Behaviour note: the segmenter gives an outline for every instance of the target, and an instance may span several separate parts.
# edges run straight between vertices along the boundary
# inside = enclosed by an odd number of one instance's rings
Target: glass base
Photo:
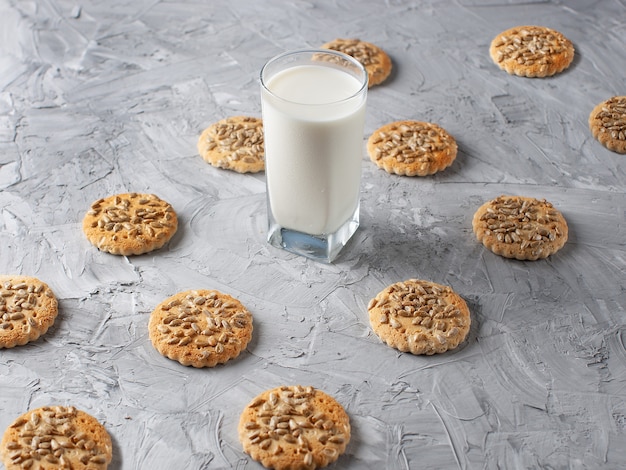
[[[273,219],[270,209],[269,213],[269,224],[268,241],[271,245],[302,256],[326,263],[331,263],[339,254],[359,227],[359,208],[358,205],[351,218],[346,221],[338,230],[330,234],[313,235],[282,227]]]

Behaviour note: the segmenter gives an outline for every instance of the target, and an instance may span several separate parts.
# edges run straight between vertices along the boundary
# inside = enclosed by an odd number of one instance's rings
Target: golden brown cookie
[[[489,53],[492,59],[500,68],[511,74],[527,77],[548,77],[561,72],[571,64],[575,53],[573,43],[559,32],[542,26],[518,26],[500,33],[492,40]]]
[[[215,290],[190,290],[175,294],[159,304],[151,314],[149,322],[149,336],[153,345],[161,354],[186,366],[200,367],[212,367],[237,357],[250,341],[253,329],[253,319],[251,313],[243,306],[239,300]]]
[[[371,43],[355,39],[336,39],[322,45],[321,48],[342,52],[358,60],[365,68],[368,74],[368,88],[379,84],[387,79],[391,72],[392,68],[392,62],[388,55],[379,47]]]
[[[509,258],[514,258],[520,260],[535,260],[545,258],[562,248],[567,240],[568,236],[568,227],[565,219],[562,214],[544,199],[540,200],[528,197],[503,195],[485,203],[476,210],[472,223],[474,232],[478,240],[493,253]]]
[[[375,333],[388,345],[403,352],[410,352],[417,355],[423,354],[430,355],[447,351],[456,348],[466,337],[469,331],[471,322],[470,313],[465,301],[449,287],[422,280],[411,279],[388,286],[369,302],[368,308],[370,323]]]
[[[264,140],[262,119],[245,116],[236,116],[223,119],[211,125],[203,131],[198,141],[198,151],[205,161],[216,167],[235,171],[239,173],[254,173],[263,171],[265,166],[264,157]]]
[[[594,137],[603,145],[610,150],[622,154],[626,154],[626,96],[615,96],[597,105],[592,111],[589,117],[589,123],[590,129]]]
[[[171,205],[152,194],[124,193],[97,200],[93,203],[83,219],[83,230],[89,241],[102,251],[117,255],[137,255],[153,251],[162,247],[171,239],[176,232],[178,227],[177,215]]]
[[[239,438],[245,452],[268,468],[276,470],[311,470],[324,467],[333,462],[344,452],[351,436],[351,430],[349,418],[343,407],[332,397],[315,388],[296,385],[278,387],[261,393],[246,406],[241,415],[238,427]]]
[[[75,470],[105,470],[112,459],[112,441],[104,426],[92,416],[71,406],[49,406],[30,410],[16,419],[6,430],[0,444],[0,455],[7,470],[39,469],[44,470],[60,469]]]
[[[0,278],[0,348],[11,348],[18,345],[22,345],[35,340],[47,332],[54,322],[58,314],[58,302],[52,291],[47,284],[34,277],[3,275]]]
[[[436,124],[418,121],[405,120],[390,123],[378,128],[368,139],[367,148],[370,159],[379,167],[392,174],[411,176],[424,176],[433,174],[450,166],[457,156],[457,145],[455,139],[446,131]]]

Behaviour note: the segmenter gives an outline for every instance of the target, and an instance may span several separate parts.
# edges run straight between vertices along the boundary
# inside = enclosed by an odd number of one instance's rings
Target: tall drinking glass
[[[270,244],[304,256],[326,262],[332,262],[359,227],[359,200],[365,112],[368,84],[366,70],[358,61],[343,53],[329,50],[301,50],[284,53],[267,62],[261,72],[261,95],[264,136],[269,229],[268,238]]]

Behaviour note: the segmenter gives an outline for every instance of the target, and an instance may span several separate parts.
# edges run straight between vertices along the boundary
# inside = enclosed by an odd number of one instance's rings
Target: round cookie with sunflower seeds
[[[6,430],[0,444],[0,455],[7,470],[19,470],[35,468],[43,470],[62,469],[85,470],[106,470],[112,459],[112,440],[103,425],[91,415],[72,406],[47,406],[28,411],[16,419]]]
[[[203,131],[199,138],[197,146],[199,153],[205,161],[218,168],[226,169],[241,173],[256,173],[264,170],[265,166],[264,155],[264,140],[262,119],[248,116],[235,116],[226,118],[212,124]]]
[[[53,324],[58,314],[58,302],[54,294],[47,284],[34,277],[13,275],[1,275],[0,280],[0,348],[10,348],[37,340],[41,335],[45,334]]]
[[[410,120],[404,120],[386,124],[372,133],[367,142],[367,150],[371,160],[379,167],[392,174],[408,176],[425,176],[434,174],[450,166],[456,158],[458,148],[455,140],[445,129],[434,123]]]
[[[449,287],[424,280],[410,279],[405,281],[395,283],[382,290],[368,304],[369,321],[374,332],[390,347],[417,355],[432,355],[454,349],[464,341],[470,329],[471,319],[469,310],[465,301]]]
[[[615,96],[597,105],[590,114],[589,119],[589,127],[594,137],[603,145],[608,149],[614,152],[622,154],[626,154],[626,96]]]
[[[251,339],[253,330],[253,317],[240,301],[227,294],[214,290],[188,290],[174,295],[166,299],[157,306],[151,314],[148,327],[150,340],[155,348],[163,355],[184,365],[199,368],[216,366],[239,356]]]
[[[572,42],[560,32],[541,26],[517,26],[500,33],[491,42],[489,52],[492,59],[498,66],[509,74],[532,78],[535,77],[540,78],[552,76],[568,68],[573,60],[575,52]]]
[[[392,69],[392,63],[390,58],[384,50],[374,44],[358,39],[336,39],[322,45],[322,49],[329,49],[345,53],[360,62],[365,68],[368,74],[368,88],[380,84],[388,78]]]
[[[472,222],[473,230],[479,242],[495,254],[508,258],[514,258],[520,260],[535,260],[545,258],[555,253],[564,246],[568,238],[568,225],[563,215],[550,202],[529,197],[502,195],[485,203],[476,210]]]
[[[83,231],[90,242],[100,250],[113,254],[126,256],[144,254],[161,248],[171,239],[178,229],[178,220],[176,212],[170,204],[153,194],[123,193],[100,199],[92,203],[83,220]]]
[[[344,452],[351,436],[349,417],[339,402],[321,390],[308,386],[295,385],[278,387],[264,391],[251,401],[241,413],[238,429],[239,438],[245,452],[268,468],[276,470],[312,470],[324,467],[337,460]]]

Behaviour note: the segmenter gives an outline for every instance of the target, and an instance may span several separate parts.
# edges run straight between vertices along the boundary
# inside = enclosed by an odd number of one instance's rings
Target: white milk
[[[348,73],[329,67],[310,65],[298,65],[280,72],[266,82],[266,86],[274,95],[263,89],[262,100],[265,138],[266,174],[269,200],[274,218],[281,227],[315,235],[332,234],[353,215],[358,206],[360,185],[364,119],[365,115],[365,92],[358,99],[346,100],[361,89],[362,84]]]

